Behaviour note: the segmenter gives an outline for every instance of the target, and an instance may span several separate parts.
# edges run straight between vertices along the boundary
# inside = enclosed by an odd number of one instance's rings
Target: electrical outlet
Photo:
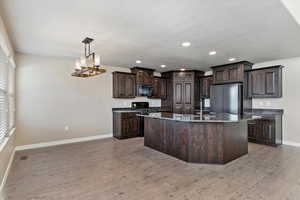
[[[69,131],[69,126],[65,126],[65,131]]]

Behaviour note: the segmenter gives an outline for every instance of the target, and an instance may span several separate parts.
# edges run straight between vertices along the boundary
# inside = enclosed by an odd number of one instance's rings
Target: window
[[[14,67],[10,63],[9,59],[8,58],[4,53],[0,47],[0,144],[6,136],[8,136],[10,130],[12,130],[15,126],[15,88],[14,90],[15,84],[15,71]]]

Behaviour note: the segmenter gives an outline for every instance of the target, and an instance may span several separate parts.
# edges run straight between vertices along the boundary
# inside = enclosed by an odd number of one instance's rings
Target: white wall
[[[121,71],[130,72],[128,68],[104,67],[108,70],[105,74],[85,79],[70,76],[74,66],[74,60],[70,59],[49,57],[44,57],[21,54],[16,54],[16,61],[18,66],[17,73],[17,145],[23,145],[81,137],[91,136],[112,133],[112,107],[126,107],[130,106],[131,101],[149,101],[151,106],[160,106],[160,100],[150,100],[146,98],[140,98],[128,100],[124,99],[112,99],[112,71]],[[69,131],[65,131],[65,126],[69,126]]]
[[[284,109],[283,124],[283,136],[285,142],[295,142],[300,144],[300,131],[298,123],[299,123],[300,103],[300,57],[295,58],[279,60],[255,64],[252,68],[257,68],[270,66],[275,65],[282,65],[286,67],[283,70],[283,98],[267,99],[253,99],[253,108],[267,108]]]
[[[298,0],[281,0],[284,5],[290,13],[294,18],[296,22],[300,25],[300,1]]]

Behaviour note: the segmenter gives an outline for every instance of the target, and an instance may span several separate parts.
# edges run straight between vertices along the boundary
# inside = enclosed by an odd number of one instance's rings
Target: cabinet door
[[[281,94],[282,88],[281,90],[282,81],[280,77],[280,73],[281,69],[276,68],[272,69],[273,68],[265,70],[265,82],[266,86],[265,87],[266,91],[265,92],[267,96],[274,97],[280,97],[283,95]]]
[[[258,140],[263,143],[268,144],[275,144],[275,122],[272,120],[260,120],[261,126],[261,132],[258,134],[257,139]]]
[[[160,98],[160,79],[158,78],[154,78],[153,89],[152,99],[153,98]]]
[[[162,99],[166,99],[167,97],[167,80],[162,78],[160,80],[160,98]]]
[[[183,112],[186,113],[192,113],[193,111],[193,88],[192,88],[193,86],[191,82],[184,82],[183,84],[184,88],[183,93],[184,102],[182,103],[184,103],[184,107]]]
[[[209,77],[205,77],[201,78],[200,83],[200,89],[201,87],[200,91],[201,89],[200,94],[201,98],[210,98],[210,86],[211,86],[213,81],[213,77],[211,76]]]
[[[231,67],[229,68],[228,69],[228,81],[238,81],[239,80],[238,77],[238,67]]]
[[[125,84],[122,86],[120,86],[125,88],[125,94],[126,98],[135,97],[135,76],[133,75],[125,75]]]
[[[134,98],[135,96],[135,76],[134,74],[130,74],[118,72],[114,73],[113,74],[113,97],[116,98]]]
[[[257,120],[253,120],[248,122],[248,137],[249,141],[264,144],[275,145],[275,120],[269,119],[259,119]]]
[[[137,71],[136,76],[136,83],[139,84],[143,84],[144,80],[144,77],[143,72],[144,71],[141,70]]]
[[[117,87],[118,93],[118,97],[122,97],[120,98],[124,97],[125,99],[126,95],[126,87],[125,89],[126,81],[126,76],[123,74],[118,74],[117,77],[118,80],[116,81],[118,82]]]
[[[249,79],[250,83],[249,87],[251,91],[250,92],[250,96],[263,96],[265,93],[265,73],[262,71],[254,71],[250,73],[250,77]]]
[[[183,91],[184,87],[182,82],[175,82],[174,85],[174,112],[177,113],[181,113],[183,108],[184,103],[183,102]]]
[[[252,121],[248,121],[248,139],[252,141],[255,141],[257,136],[256,133],[257,135],[257,129],[259,128],[257,122],[258,124],[257,120],[250,120]]]
[[[122,129],[121,138],[130,138],[139,136],[139,131],[140,123],[139,119],[140,120],[138,116],[136,116],[136,113],[122,113],[122,120],[121,125],[122,123]]]
[[[223,68],[222,69],[218,69],[214,71],[215,77],[215,83],[222,83],[226,81],[227,79],[228,81],[227,70]]]

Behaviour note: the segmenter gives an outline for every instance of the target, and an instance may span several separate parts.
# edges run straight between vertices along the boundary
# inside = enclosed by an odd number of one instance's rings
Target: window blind
[[[10,118],[9,114],[10,110],[10,96],[14,98],[14,93],[10,94],[9,93],[9,82],[15,80],[10,80],[9,75],[9,69],[14,67],[9,64],[8,59],[5,55],[1,48],[0,50],[0,143],[2,142],[4,138],[8,135],[10,128]]]

